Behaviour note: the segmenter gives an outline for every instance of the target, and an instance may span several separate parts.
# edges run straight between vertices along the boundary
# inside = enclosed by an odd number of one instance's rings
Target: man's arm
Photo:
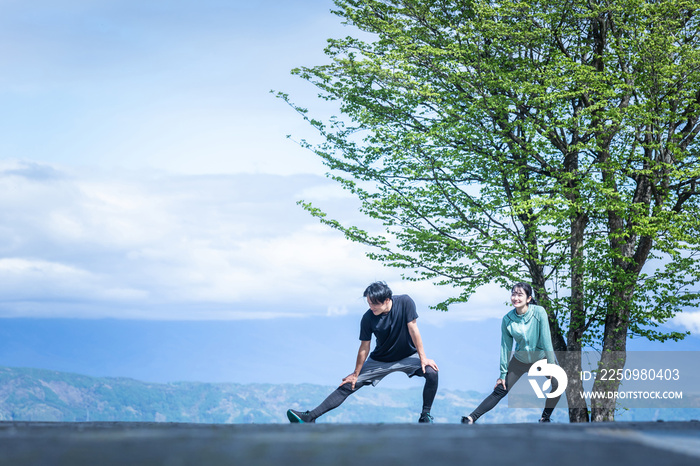
[[[439,371],[438,367],[435,362],[427,357],[424,350],[422,340],[417,324],[417,320],[415,319],[408,323],[408,328],[410,335],[417,350],[421,363],[421,368],[425,374],[425,367],[428,366],[432,367],[434,370]]]
[[[345,377],[340,384],[341,386],[349,382],[352,384],[352,390],[356,389],[355,388],[355,384],[362,368],[369,354],[370,350],[370,341],[361,341],[361,344],[359,348],[356,362],[356,366],[354,372]]]

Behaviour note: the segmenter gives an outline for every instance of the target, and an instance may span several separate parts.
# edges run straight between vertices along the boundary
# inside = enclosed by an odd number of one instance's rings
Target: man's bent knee
[[[430,366],[426,366],[425,372],[424,372],[423,376],[428,380],[433,381],[437,381],[438,379],[438,372],[434,368]]]
[[[435,369],[430,366],[426,366],[425,372],[423,369],[418,369],[412,374],[415,376],[420,376],[430,380],[437,380],[438,378],[438,373]]]

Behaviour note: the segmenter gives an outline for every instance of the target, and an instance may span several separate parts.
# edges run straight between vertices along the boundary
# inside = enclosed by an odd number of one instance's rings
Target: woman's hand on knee
[[[494,387],[494,388],[498,388],[499,385],[501,385],[504,390],[507,390],[505,380],[500,378],[498,378]]]

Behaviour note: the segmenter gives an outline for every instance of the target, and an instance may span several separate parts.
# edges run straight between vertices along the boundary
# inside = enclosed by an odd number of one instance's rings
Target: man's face
[[[376,304],[371,302],[369,298],[366,298],[370,309],[374,315],[379,315],[387,313],[391,310],[392,302],[391,298],[387,298],[384,302]]]

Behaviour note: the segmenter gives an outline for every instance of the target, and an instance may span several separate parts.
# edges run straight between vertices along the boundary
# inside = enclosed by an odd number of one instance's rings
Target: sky
[[[299,200],[310,201],[344,222],[373,227],[357,210],[357,202],[327,177],[320,159],[294,141],[317,141],[317,135],[275,92],[282,92],[320,116],[335,110],[317,98],[314,87],[289,73],[293,67],[323,64],[325,40],[354,32],[330,11],[333,2],[325,0],[138,0],[47,0],[27,1],[0,0],[0,209],[0,365],[63,370],[97,376],[121,376],[156,382],[181,381],[335,384],[354,368],[360,318],[367,307],[361,292],[371,281],[385,280],[397,294],[409,293],[417,303],[427,352],[442,367],[444,387],[487,390],[497,374],[500,317],[507,311],[508,290],[485,286],[469,302],[442,313],[429,308],[456,291],[402,280],[399,272],[365,258],[365,249],[319,223],[296,204]],[[670,328],[700,332],[700,312],[691,309],[673,322]],[[700,339],[694,335],[681,344],[664,344],[663,349],[700,350]],[[407,386],[402,378],[389,380],[388,385]]]

